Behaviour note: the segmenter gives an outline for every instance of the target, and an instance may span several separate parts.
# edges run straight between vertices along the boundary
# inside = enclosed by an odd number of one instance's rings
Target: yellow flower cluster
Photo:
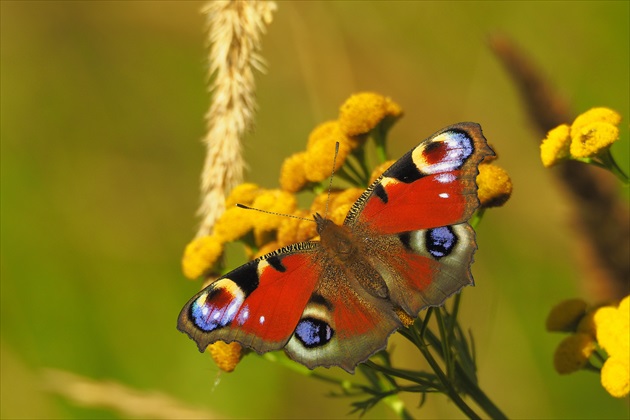
[[[547,319],[547,330],[552,331],[569,332],[573,333],[560,342],[554,356],[554,367],[559,374],[568,374],[584,368],[594,368],[591,358],[595,354],[605,359],[600,349],[604,351],[608,356],[601,367],[601,384],[613,396],[619,398],[627,396],[630,390],[630,331],[629,327],[630,319],[630,296],[626,296],[618,305],[606,306],[589,309],[584,301],[577,299],[573,299],[561,302],[552,309]]]
[[[220,369],[226,372],[232,372],[240,361],[243,352],[240,344],[236,342],[226,343],[218,340],[217,342],[213,343],[208,346],[207,351]]]
[[[271,235],[278,228],[284,219],[277,214],[290,214],[296,209],[297,203],[296,198],[288,192],[276,189],[265,189],[249,182],[236,187],[226,199],[227,210],[218,219],[211,235],[196,238],[186,247],[182,261],[182,267],[184,275],[192,280],[204,275],[210,273],[223,252],[225,243],[236,241],[252,232],[254,240],[253,244],[261,248],[267,241],[266,237]],[[263,211],[249,211],[236,207],[236,203],[246,205]]]
[[[545,167],[550,167],[564,159],[570,158],[579,159],[596,157],[601,154],[608,151],[609,147],[619,138],[619,130],[618,126],[621,120],[621,116],[613,110],[603,107],[593,108],[577,117],[571,126],[564,124],[550,130],[541,144],[541,159]]]
[[[476,179],[478,187],[478,196],[481,208],[497,207],[501,206],[507,202],[511,195],[513,187],[511,179],[506,170],[493,163],[489,163],[495,159],[485,160],[479,166],[479,173]]]
[[[279,183],[283,190],[292,193],[300,191],[310,183],[317,183],[329,177],[331,173],[331,165],[335,151],[335,143],[339,142],[339,149],[334,169],[337,170],[342,167],[346,159],[353,151],[363,144],[367,134],[374,130],[386,130],[402,116],[402,109],[390,99],[379,94],[368,92],[364,92],[353,95],[341,106],[338,118],[321,124],[312,131],[308,139],[306,150],[292,155],[285,160],[281,168]]]

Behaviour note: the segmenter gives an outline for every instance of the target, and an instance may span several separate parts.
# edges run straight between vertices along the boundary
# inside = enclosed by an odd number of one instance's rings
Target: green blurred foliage
[[[209,357],[198,353],[193,343],[175,329],[178,310],[200,285],[183,280],[178,259],[195,230],[199,175],[203,159],[203,118],[207,105],[202,2],[1,2],[1,282],[2,417],[116,417],[120,414],[97,408],[82,408],[44,391],[42,368],[59,368],[95,379],[114,380],[140,390],[165,392],[192,407],[204,408],[218,417],[339,417],[348,412],[348,400],[325,397],[331,386],[295,374],[255,356],[248,356],[233,374],[218,375]],[[257,76],[259,109],[256,126],[244,145],[249,179],[267,187],[275,186],[283,157],[303,148],[309,131],[319,122],[336,118],[338,106],[353,92],[371,90],[393,97],[407,113],[391,133],[390,153],[395,158],[444,125],[466,120],[477,121],[500,154],[499,164],[509,170],[516,188],[506,207],[488,212],[478,232],[479,249],[474,267],[477,287],[465,290],[462,323],[474,332],[482,388],[509,416],[533,418],[628,418],[627,402],[608,397],[595,375],[583,372],[560,377],[552,369],[552,354],[560,337],[544,331],[544,320],[551,305],[574,295],[597,301],[577,247],[570,202],[538,159],[539,135],[531,125],[512,83],[486,45],[489,33],[506,33],[522,46],[541,67],[577,114],[593,106],[609,106],[623,114],[622,139],[612,150],[624,169],[628,169],[629,65],[629,2],[464,2],[281,2],[262,45],[269,72]],[[407,398],[408,406],[417,417],[461,417],[443,396],[432,395],[421,410],[416,397]],[[417,367],[402,339],[393,338],[395,361]],[[393,416],[385,408],[376,408],[367,418]]]

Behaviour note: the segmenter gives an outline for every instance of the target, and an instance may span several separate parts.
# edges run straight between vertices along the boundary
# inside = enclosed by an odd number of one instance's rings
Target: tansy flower
[[[253,229],[254,223],[254,217],[256,212],[252,211],[248,211],[238,207],[230,207],[221,215],[215,224],[213,230],[213,234],[219,237],[224,242],[231,242],[241,238]]]
[[[326,204],[334,200],[340,193],[341,195],[342,190],[334,190],[329,193],[327,192],[323,192],[315,196],[311,203],[310,210],[311,214],[320,213],[318,214],[323,215],[326,209]]]
[[[621,123],[621,116],[615,111],[611,109],[603,107],[597,107],[589,110],[578,116],[571,125],[571,137],[574,138],[579,137],[584,132],[586,127],[593,123],[604,123],[617,126]]]
[[[585,301],[581,299],[570,299],[561,302],[553,307],[548,316],[546,322],[546,327],[547,331],[556,332],[570,332],[575,331],[578,324],[584,316],[586,312],[587,305]]]
[[[221,255],[223,251],[223,243],[218,235],[210,235],[200,237],[195,239],[186,246],[182,261],[182,269],[185,276],[190,279],[195,279],[199,277],[210,270]]]
[[[569,150],[571,142],[569,125],[563,124],[549,131],[546,138],[542,142],[540,147],[541,151],[541,159],[545,167],[550,167],[569,156]]]
[[[480,202],[480,206],[485,208],[502,206],[510,197],[513,189],[511,180],[507,172],[500,167],[493,164],[481,164],[479,167],[479,173],[476,179],[478,187],[478,197]]]
[[[619,398],[628,396],[630,388],[630,373],[629,369],[630,351],[630,309],[629,304],[630,297],[626,296],[620,303],[618,307],[609,306],[600,308],[595,312],[594,321],[596,330],[597,340],[602,348],[608,353],[609,357],[604,364],[601,371],[601,382],[603,387],[613,396]]]
[[[629,296],[622,300],[618,306],[605,306],[585,311],[586,303],[578,299],[574,299],[562,302],[552,309],[547,321],[547,328],[551,331],[578,331],[563,340],[559,345],[554,356],[554,366],[560,374],[570,373],[588,365],[588,359],[595,349],[597,345],[607,353],[609,357],[605,360],[601,370],[601,382],[603,387],[613,396],[621,398],[628,395],[630,387],[630,375],[628,363],[630,359],[630,334],[629,329],[630,319]]]
[[[318,235],[317,231],[317,227],[316,223],[308,220],[300,220],[298,224],[298,228],[296,234],[296,242],[301,242],[314,239]]]
[[[355,187],[353,188],[349,188],[340,192],[331,198],[330,203],[330,208],[334,209],[340,206],[351,205],[357,200],[364,191],[364,189]]]
[[[229,209],[239,204],[250,205],[256,197],[264,191],[264,189],[253,183],[242,183],[234,188],[226,199],[225,203],[225,207]]]
[[[622,117],[616,112],[607,108],[599,107],[590,110],[578,116],[570,126],[563,124],[551,130],[541,144],[541,159],[545,167],[553,166],[561,160],[567,158],[581,159],[598,157],[602,158],[602,153],[607,152],[609,148],[619,137],[619,131],[618,126]]]
[[[371,92],[364,92],[353,95],[344,102],[340,109],[339,116],[339,123],[343,132],[349,136],[358,136],[366,134],[375,128],[380,124],[386,129],[389,127],[402,116],[402,110],[400,106],[387,97]]]
[[[222,341],[218,341],[207,346],[207,351],[220,369],[226,372],[232,372],[242,357],[242,348],[240,344],[236,342],[228,343]]]
[[[298,242],[298,232],[300,224],[303,220],[292,217],[285,217],[281,222],[278,228],[276,236],[279,247],[283,247]],[[311,213],[307,210],[297,209],[291,214],[301,218],[311,218]]]
[[[346,216],[352,205],[350,204],[342,204],[342,205],[334,207],[332,211],[331,211],[328,218],[338,225],[342,225],[344,221]]]
[[[560,342],[554,355],[554,367],[557,372],[561,374],[566,374],[571,373],[580,369],[586,365],[590,356],[596,348],[595,342],[590,335],[581,333],[570,335]]]
[[[281,167],[279,183],[281,188],[288,192],[294,193],[300,191],[308,182],[305,170],[306,152],[300,152],[292,155],[285,159]]]
[[[630,391],[630,384],[629,380],[630,374],[630,370],[628,358],[610,356],[606,361],[602,367],[601,372],[601,384],[613,397],[620,398],[626,397]]]
[[[630,357],[629,350],[630,345],[629,324],[630,314],[628,310],[628,296],[620,303],[619,307],[608,306],[597,309],[594,315],[594,320],[597,340],[601,347],[610,355],[626,355]]]
[[[349,138],[341,129],[337,121],[328,121],[316,127],[310,134],[307,145],[306,154],[304,158],[304,173],[307,180],[314,182],[318,182],[329,177],[331,174],[333,159],[335,162],[335,170],[340,169],[353,148],[356,147],[355,141]],[[335,160],[335,144],[339,142],[339,151]]]
[[[408,327],[412,325],[415,321],[415,319],[409,316],[405,311],[398,307],[397,308],[396,306],[395,311],[397,315],[405,327]]]
[[[572,156],[578,158],[594,157],[611,146],[619,137],[619,130],[617,126],[604,122],[595,122],[583,126],[577,135],[573,136],[571,141],[570,150]]]
[[[259,232],[271,231],[278,228],[284,217],[277,215],[280,214],[291,214],[295,209],[297,205],[296,199],[294,195],[282,190],[268,190],[257,196],[252,203],[251,207],[257,209],[275,213],[279,214],[271,214],[257,211],[250,211],[253,225],[255,230]]]

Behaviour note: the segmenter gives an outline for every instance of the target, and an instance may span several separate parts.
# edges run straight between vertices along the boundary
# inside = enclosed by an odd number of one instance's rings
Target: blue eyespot
[[[332,339],[334,332],[332,328],[325,322],[318,319],[308,317],[301,320],[295,330],[294,334],[305,347],[308,348],[320,347],[326,344]]]
[[[226,326],[232,322],[237,316],[242,305],[245,297],[240,288],[236,287],[232,281],[228,279],[222,279],[213,284],[207,291],[199,295],[199,297],[193,301],[190,307],[190,317],[194,325],[202,331],[209,332]],[[242,324],[248,318],[247,310],[239,315],[239,322]]]
[[[425,246],[428,251],[434,258],[439,259],[450,254],[453,250],[457,242],[457,237],[450,226],[449,226],[426,230]]]

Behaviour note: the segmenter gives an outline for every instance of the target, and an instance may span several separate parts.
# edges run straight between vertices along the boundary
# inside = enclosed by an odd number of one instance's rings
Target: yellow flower
[[[253,183],[242,183],[236,187],[231,191],[229,196],[226,198],[225,207],[229,209],[233,207],[237,204],[250,205],[257,196],[265,190]]]
[[[549,131],[546,138],[541,145],[541,158],[544,166],[549,167],[568,157],[579,159],[594,157],[607,150],[619,137],[619,130],[618,126],[621,120],[621,116],[613,110],[601,107],[591,109],[577,117],[570,127],[563,124]]]
[[[308,182],[306,175],[305,168],[306,152],[300,152],[292,155],[285,159],[281,167],[279,183],[282,189],[288,192],[294,193],[300,191]]]
[[[232,372],[242,357],[242,348],[240,344],[236,342],[228,343],[218,341],[207,346],[207,351],[220,369],[226,372]]]
[[[630,390],[630,370],[628,358],[616,357],[613,356],[608,358],[602,367],[601,372],[601,383],[608,393],[614,397],[618,398],[622,398],[628,395]]]
[[[581,299],[569,299],[559,303],[552,308],[546,320],[546,327],[547,331],[558,332],[570,332],[575,331],[578,323],[585,316],[587,303]]]
[[[479,174],[476,179],[478,186],[478,197],[480,202],[480,206],[485,208],[502,206],[510,197],[513,189],[511,180],[507,172],[500,167],[493,164],[483,164],[479,166]]]
[[[251,210],[247,210],[237,207],[230,207],[222,214],[215,224],[213,230],[213,234],[219,237],[224,242],[232,242],[244,236],[253,229],[253,217],[255,212]]]
[[[405,311],[398,307],[397,308],[396,306],[395,311],[397,315],[405,327],[407,327],[411,326],[414,322],[414,318],[410,317]]]
[[[550,167],[569,156],[569,150],[571,142],[569,125],[563,124],[549,131],[546,138],[542,142],[540,147],[541,151],[541,159],[545,167]]]
[[[307,144],[306,155],[304,159],[304,171],[306,179],[313,182],[318,182],[329,177],[331,174],[335,151],[335,143],[339,141],[339,150],[335,162],[335,170],[338,170],[344,163],[347,157],[355,146],[355,142],[342,132],[337,121],[328,121],[316,127],[310,134]]]
[[[611,356],[621,356],[630,357],[630,337],[629,320],[630,316],[627,303],[628,296],[620,303],[619,307],[607,306],[597,309],[594,315],[594,320],[597,340],[600,346]]]
[[[216,235],[210,235],[201,237],[195,239],[186,246],[182,261],[182,269],[185,276],[190,279],[195,279],[199,277],[210,270],[221,255],[223,251],[223,244],[220,238]]]
[[[621,116],[616,112],[607,108],[600,107],[591,109],[576,118],[571,127],[571,139],[570,152],[573,157],[580,158],[592,157],[597,155],[601,152],[606,149],[619,138],[619,131],[618,126],[621,120]]]
[[[279,247],[283,247],[298,242],[297,236],[298,234],[300,224],[303,220],[291,217],[288,217],[283,219],[278,228],[276,237]],[[311,214],[308,210],[298,209],[291,213],[295,216],[303,218],[311,218]]]
[[[256,232],[267,232],[278,228],[284,218],[282,215],[291,214],[295,209],[297,205],[296,199],[294,195],[288,192],[280,190],[268,190],[256,197],[251,206],[253,208],[278,214],[272,214],[256,211],[250,211],[252,214],[252,224]]]
[[[327,191],[321,193],[316,196],[313,200],[310,207],[310,213],[313,214],[318,213],[323,216],[326,209],[326,203],[330,201],[334,201],[337,196],[341,194],[342,190],[334,190],[330,192],[330,197]]]
[[[331,197],[330,202],[330,207],[333,209],[340,206],[347,205],[352,205],[359,197],[365,190],[361,188],[353,187],[354,188],[349,188],[338,193]]]
[[[304,220],[300,220],[298,226],[296,234],[296,242],[302,242],[314,239],[318,235],[317,230],[317,226],[314,221]]]
[[[580,158],[592,157],[597,155],[604,150],[610,147],[619,137],[619,131],[618,127],[608,123],[602,122],[595,122],[590,124],[583,126],[578,135],[573,137],[570,146],[570,152],[573,157]]]
[[[381,95],[370,92],[364,92],[353,95],[344,102],[340,109],[339,118],[339,123],[343,132],[350,136],[357,136],[365,134],[372,130],[380,124],[384,124],[386,129],[392,125],[396,120],[402,116],[402,111],[401,107],[390,99]]]
[[[616,126],[621,122],[621,116],[613,110],[603,107],[596,107],[598,108],[593,108],[579,115],[574,121],[571,126],[571,137],[577,137],[581,134],[585,127],[595,122],[607,123]]]
[[[341,204],[343,205],[337,206],[330,212],[329,219],[333,221],[334,223],[338,225],[342,225],[344,221],[346,216],[352,205],[350,204]]]
[[[628,364],[630,357],[630,312],[629,303],[630,297],[627,296],[619,303],[618,307],[611,306],[607,306],[597,309],[594,314],[593,319],[596,331],[597,340],[600,346],[608,353],[609,357],[604,364],[601,371],[601,381],[602,385],[612,396],[620,398],[628,395],[630,376]]]
[[[576,333],[569,336],[562,340],[558,346],[554,355],[554,369],[560,374],[567,374],[578,370],[585,366],[590,356],[596,348],[594,340],[588,334]]]

